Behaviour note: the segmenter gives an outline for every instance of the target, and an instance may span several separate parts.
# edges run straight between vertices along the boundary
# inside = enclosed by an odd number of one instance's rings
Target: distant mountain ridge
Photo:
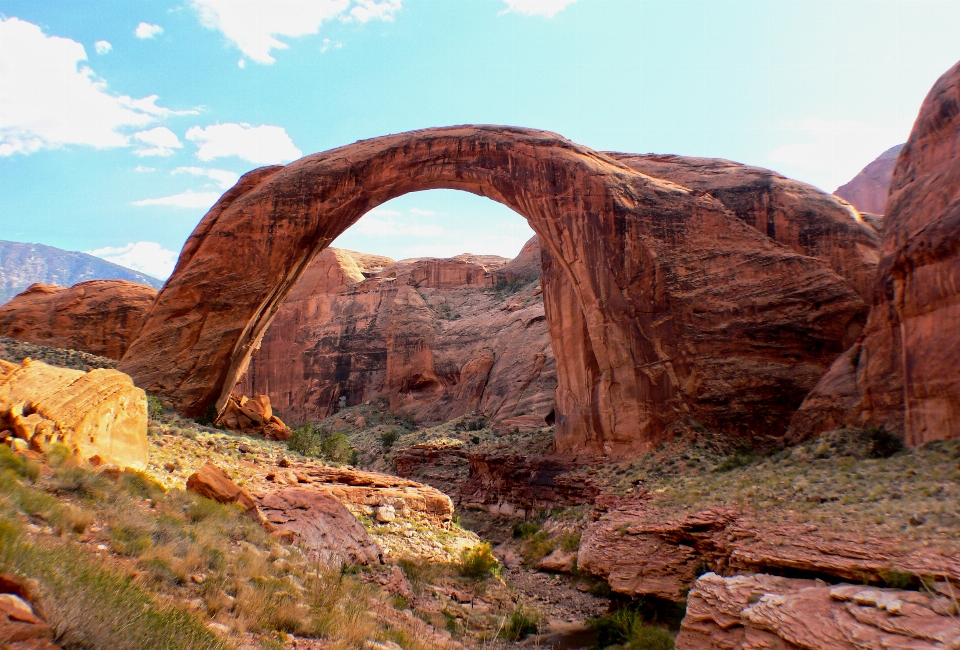
[[[859,211],[880,215],[884,214],[891,177],[900,151],[904,145],[900,144],[890,148],[869,164],[849,182],[837,188],[834,194],[846,200],[855,206]]]
[[[87,280],[120,279],[140,283],[159,289],[163,286],[164,282],[158,279],[85,253],[68,251],[46,245],[15,242],[0,240],[0,305],[35,283],[53,284],[68,287]]]

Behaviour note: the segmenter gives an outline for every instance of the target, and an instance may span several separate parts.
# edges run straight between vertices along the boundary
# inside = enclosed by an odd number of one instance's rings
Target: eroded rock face
[[[19,366],[0,361],[0,431],[9,430],[15,437],[28,441],[33,449],[44,450],[54,442],[66,445],[80,458],[95,463],[111,463],[120,467],[145,468],[148,456],[146,394],[134,385],[129,376],[115,370],[99,369],[87,372],[51,366],[27,359]]]
[[[762,574],[724,578],[714,573],[707,573],[698,579],[687,601],[686,616],[676,640],[676,650],[743,650],[759,648],[820,648],[834,650],[856,650],[862,648],[892,648],[918,650],[947,650],[960,644],[960,622],[955,613],[956,604],[951,599],[909,591],[870,588],[846,584],[831,586],[819,581],[785,578]]]
[[[846,200],[862,212],[880,215],[884,214],[887,201],[889,188],[894,168],[899,154],[904,145],[900,144],[890,148],[869,164],[847,183],[839,187],[834,194]]]
[[[211,402],[221,408],[281,305],[318,252],[373,207],[410,191],[440,188],[465,190],[495,199],[528,218],[544,252],[544,302],[557,362],[557,450],[627,456],[649,449],[697,421],[736,437],[781,436],[787,419],[829,364],[853,342],[861,326],[865,305],[850,285],[822,260],[793,251],[743,221],[712,196],[642,174],[619,161],[544,131],[492,126],[464,126],[419,131],[373,139],[249,173],[214,206],[188,240],[174,272],[151,309],[140,334],[118,366],[148,390],[162,394],[188,414],[202,414]],[[412,345],[401,371],[421,365],[422,346]],[[424,301],[416,291],[399,287],[395,300]],[[431,391],[435,385],[428,375],[421,385]]]
[[[876,293],[862,339],[853,350],[836,361],[794,416],[789,431],[790,440],[801,440],[841,424],[882,427],[901,434],[908,445],[960,436],[960,329],[960,164],[960,63],[938,80],[925,100],[907,143],[902,148],[891,182]]]
[[[69,288],[35,283],[0,308],[0,336],[7,336],[32,343],[66,349],[74,349],[114,359],[121,358],[138,332],[147,311],[156,297],[157,289],[125,280],[98,280],[79,283]]]
[[[293,432],[273,412],[269,395],[259,395],[252,399],[242,395],[238,396],[232,394],[226,406],[217,420],[217,424],[233,430],[262,436],[270,440],[288,440]]]
[[[718,507],[682,516],[674,515],[642,501],[624,504],[602,517],[584,532],[578,554],[578,567],[589,574],[605,579],[614,591],[632,596],[648,595],[680,602],[698,576],[708,570],[727,575],[752,572],[796,573],[851,581],[881,583],[890,570],[960,582],[960,560],[942,554],[919,541],[900,538],[863,537],[860,533],[838,531],[831,528],[828,536],[817,526],[785,522],[776,525],[759,520],[739,509]]]
[[[319,254],[286,300],[265,336],[237,390],[249,394],[268,394],[277,410],[293,421],[319,420],[335,413],[342,406],[353,406],[372,399],[387,398],[392,411],[412,416],[419,423],[441,422],[477,410],[499,423],[524,413],[530,421],[524,428],[543,426],[554,407],[555,365],[539,294],[539,249],[534,237],[512,263],[501,257],[464,255],[448,259],[418,259],[399,262],[338,249],[327,249]],[[494,285],[506,285],[517,293],[496,293]]]
[[[208,461],[202,466],[200,470],[189,477],[186,486],[188,490],[206,498],[222,503],[238,503],[246,512],[256,511],[256,502],[244,489],[236,485],[223,470]]]
[[[323,488],[307,487],[291,487],[266,494],[260,500],[260,509],[264,517],[277,531],[293,533],[297,542],[310,557],[326,563],[335,558],[344,563],[367,565],[380,563],[382,554],[377,544],[356,518],[340,501]]]
[[[0,643],[5,650],[60,650],[60,646],[52,642],[54,634],[52,629],[43,618],[40,602],[40,595],[36,588],[36,583],[11,574],[0,574]]]

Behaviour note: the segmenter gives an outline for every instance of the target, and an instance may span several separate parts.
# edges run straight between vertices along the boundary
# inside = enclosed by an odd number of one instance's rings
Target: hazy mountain
[[[163,281],[85,253],[68,251],[45,245],[5,241],[0,240],[0,305],[36,282],[66,286],[89,280],[102,279],[123,279],[151,286],[158,289],[164,285]]]

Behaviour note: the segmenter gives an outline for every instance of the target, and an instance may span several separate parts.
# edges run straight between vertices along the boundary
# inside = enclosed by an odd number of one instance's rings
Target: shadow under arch
[[[184,246],[176,268],[149,311],[140,332],[118,366],[145,389],[162,395],[186,415],[201,415],[213,402],[221,407],[283,301],[314,257],[370,209],[406,193],[432,189],[466,190],[504,204],[525,217],[542,242],[545,309],[557,363],[556,447],[560,450],[625,455],[652,448],[697,414],[686,398],[696,393],[702,370],[678,352],[691,322],[689,299],[669,291],[700,245],[690,233],[707,232],[721,262],[704,271],[720,284],[733,268],[749,267],[761,278],[777,267],[787,293],[825,272],[814,260],[787,251],[733,217],[712,197],[638,173],[617,160],[545,131],[497,126],[461,126],[423,130],[376,138],[308,156],[285,166],[264,167],[246,174],[204,217]],[[742,240],[751,240],[750,252],[743,252]]]

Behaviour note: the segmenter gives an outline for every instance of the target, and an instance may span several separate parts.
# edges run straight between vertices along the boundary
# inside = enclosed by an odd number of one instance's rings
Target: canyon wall
[[[850,181],[837,189],[834,194],[844,199],[855,206],[859,211],[880,215],[884,213],[893,172],[900,152],[904,145],[900,144],[890,148],[869,164]]]
[[[436,423],[476,410],[497,422],[529,427],[544,426],[553,409],[556,374],[539,287],[539,245],[534,237],[512,263],[501,257],[463,255],[448,259],[413,259],[400,262],[328,247],[315,258],[279,311],[236,390],[247,395],[267,394],[282,417],[294,422],[323,419],[344,406],[352,406],[368,400],[385,398],[394,412],[411,415],[417,422]]]

